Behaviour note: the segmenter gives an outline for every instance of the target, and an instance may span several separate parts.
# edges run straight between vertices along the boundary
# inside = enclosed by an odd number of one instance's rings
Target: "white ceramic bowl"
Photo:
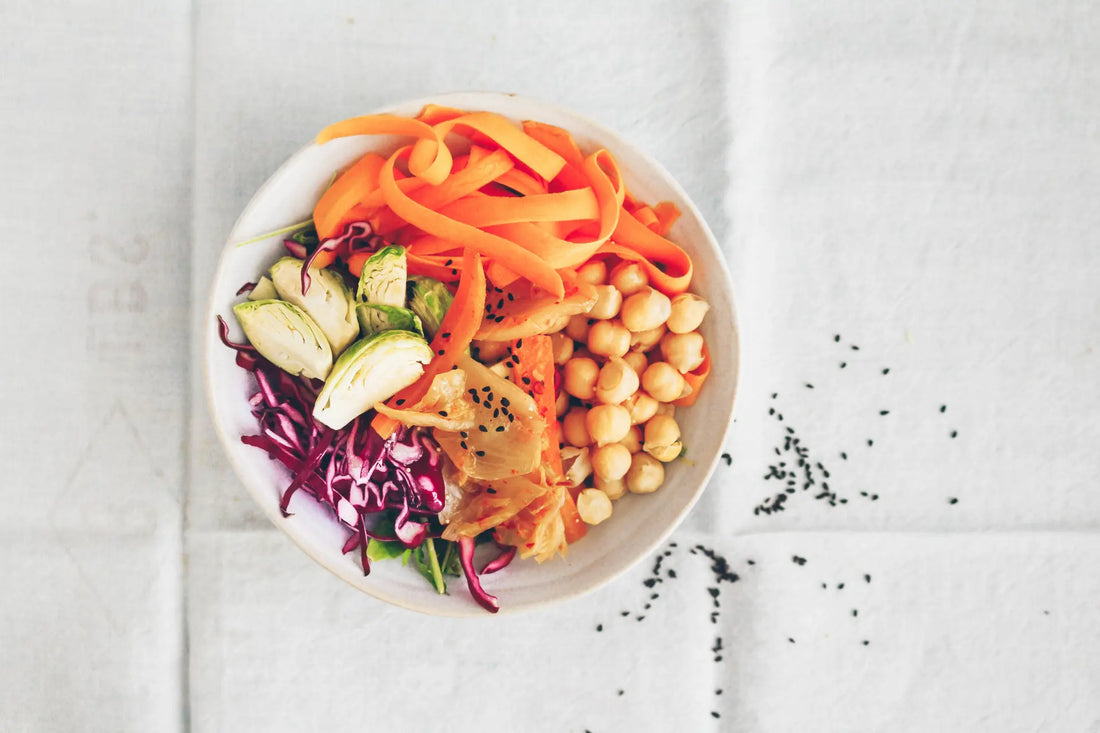
[[[497,112],[514,120],[535,119],[568,129],[585,152],[603,146],[616,157],[630,192],[648,202],[671,200],[684,213],[669,235],[691,254],[696,268],[691,290],[707,299],[712,306],[702,328],[715,365],[700,402],[676,412],[691,459],[668,464],[666,484],[653,495],[628,495],[615,503],[613,516],[569,549],[568,557],[540,563],[516,560],[505,571],[484,578],[485,588],[500,599],[502,613],[513,613],[580,596],[607,583],[655,550],[684,518],[705,487],[718,460],[732,417],[739,363],[738,331],[729,275],[716,241],[686,193],[659,164],[609,129],[556,105],[517,96],[493,93],[456,93],[399,103],[383,111],[411,117],[429,102],[465,109]],[[381,600],[428,614],[452,616],[488,615],[470,598],[463,579],[450,579],[447,596],[438,595],[415,570],[394,561],[375,562],[369,577],[363,577],[356,552],[345,556],[340,551],[348,532],[322,507],[302,492],[292,502],[293,517],[283,519],[278,508],[280,495],[291,474],[260,450],[240,443],[240,436],[257,432],[246,398],[253,389],[250,375],[235,365],[233,352],[219,343],[214,317],[225,317],[236,341],[243,337],[231,311],[240,284],[257,279],[284,251],[280,235],[239,248],[234,244],[307,218],[332,174],[369,150],[388,152],[404,141],[389,137],[358,137],[336,140],[321,147],[311,143],[292,156],[262,185],[240,216],[228,238],[211,291],[204,355],[208,398],[216,429],[235,471],[266,515],[314,560],[355,587]]]

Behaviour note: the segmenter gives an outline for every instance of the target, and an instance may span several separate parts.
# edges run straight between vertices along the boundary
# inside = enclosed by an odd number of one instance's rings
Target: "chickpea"
[[[564,333],[559,332],[550,335],[554,363],[558,365],[563,365],[573,356],[574,350],[574,340]]]
[[[682,446],[680,429],[674,418],[670,416],[656,415],[645,425],[643,450],[661,462],[669,462],[678,457],[682,451]]]
[[[640,352],[646,352],[657,346],[661,339],[667,332],[666,325],[662,324],[656,327],[656,328],[631,334],[631,349]]]
[[[577,509],[580,517],[586,524],[596,525],[609,518],[612,513],[612,507],[611,498],[601,490],[593,488],[582,490],[577,497]]]
[[[623,445],[633,454],[638,453],[642,448],[642,429],[636,425],[632,425],[624,438],[618,442]]]
[[[645,370],[648,366],[648,360],[645,354],[639,351],[631,351],[622,357],[624,361],[632,368],[639,377]]]
[[[595,385],[600,369],[594,360],[587,358],[578,358],[574,357],[566,362],[564,366],[564,376],[563,381],[565,392],[583,401],[591,401],[594,396]]]
[[[591,460],[595,474],[599,479],[608,480],[618,480],[624,477],[631,464],[631,455],[627,448],[618,443],[611,443],[594,449],[591,453]]]
[[[638,391],[624,402],[623,405],[627,410],[630,415],[632,424],[643,424],[659,412],[660,405],[656,400],[644,392]]]
[[[555,404],[556,415],[559,419],[568,411],[570,402],[568,393],[563,390],[561,390],[557,396]]]
[[[593,324],[589,330],[587,342],[589,350],[595,354],[606,357],[611,356],[622,356],[628,351],[630,344],[630,333],[619,320],[601,320]]]
[[[709,309],[709,305],[706,301],[691,293],[681,293],[673,298],[671,302],[671,312],[667,322],[668,330],[678,334],[687,333],[698,329]]]
[[[479,341],[472,341],[472,346],[476,349],[477,359],[483,363],[487,364],[491,364],[507,357],[509,344],[507,341]]]
[[[607,404],[620,404],[639,389],[640,380],[638,374],[620,357],[612,356],[606,364],[601,368],[595,389],[595,396],[599,402]]]
[[[587,430],[592,439],[600,446],[612,443],[616,443],[624,438],[630,430],[630,418],[626,408],[619,405],[597,405],[588,411],[586,419]]]
[[[628,296],[640,290],[648,285],[648,277],[645,272],[638,264],[631,262],[622,262],[611,271],[610,284],[617,288],[624,296]]]
[[[643,374],[641,382],[644,389],[647,393],[659,402],[671,402],[678,399],[683,390],[685,381],[679,371],[666,362],[655,362],[649,366]]]
[[[575,341],[583,343],[587,341],[591,318],[585,314],[578,314],[571,317],[570,318],[564,328],[564,333]]]
[[[597,295],[596,303],[593,305],[588,314],[589,318],[602,319],[610,319],[617,315],[623,302],[623,298],[621,293],[611,285],[597,285],[595,288]]]
[[[640,451],[632,456],[631,465],[625,477],[626,488],[633,493],[651,493],[657,490],[664,483],[665,471],[661,462],[650,455]]]
[[[568,444],[578,447],[584,447],[593,443],[586,426],[586,409],[579,407],[575,407],[566,414],[562,421],[562,434]]]
[[[612,500],[616,500],[622,497],[627,492],[627,487],[623,479],[606,480],[596,476],[594,480],[595,488],[603,492]]]
[[[621,317],[624,325],[632,332],[638,332],[651,330],[663,325],[667,320],[671,312],[671,302],[667,296],[652,288],[643,288],[625,299],[621,308]]]
[[[660,349],[665,361],[682,373],[690,372],[698,368],[704,361],[703,351],[704,341],[702,335],[695,331],[681,334],[671,333],[666,334],[660,341]]]
[[[578,280],[595,285],[601,285],[607,282],[608,270],[605,262],[601,260],[593,260],[582,265],[577,271],[577,276]]]

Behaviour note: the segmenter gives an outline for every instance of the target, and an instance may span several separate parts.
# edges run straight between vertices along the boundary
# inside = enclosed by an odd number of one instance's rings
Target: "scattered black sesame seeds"
[[[787,638],[788,642],[792,644],[796,643],[794,638],[790,637]]]
[[[730,466],[732,463],[732,456],[728,453],[724,453],[721,455],[721,459],[725,464],[726,466]]]
[[[958,503],[958,498],[954,497],[952,497],[948,499],[948,504],[953,505],[954,505]]]
[[[871,581],[871,575],[869,574],[864,574],[864,579],[866,583],[870,583]]]
[[[596,627],[596,631],[598,632],[602,632],[603,630],[603,626],[602,624],[598,624]]]
[[[891,412],[888,410],[880,410],[879,413],[880,416],[884,416],[889,414]]]
[[[792,560],[796,565],[803,566],[805,565],[807,561],[806,558],[795,555],[796,556],[792,556]]]
[[[861,642],[863,646],[868,646],[870,643],[870,641],[868,640],[864,640]]]
[[[857,617],[858,615],[858,610],[856,609],[852,609],[852,613],[851,611],[853,617]]]
[[[952,430],[949,437],[953,439],[956,438],[958,434],[957,430]]]
[[[882,374],[884,375],[888,375],[890,371],[890,369],[889,368],[885,368],[882,370]]]
[[[808,389],[814,389],[814,385],[810,383],[806,383],[805,386]]]

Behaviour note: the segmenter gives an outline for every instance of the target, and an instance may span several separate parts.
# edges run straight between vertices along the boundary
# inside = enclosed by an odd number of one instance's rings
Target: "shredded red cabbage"
[[[302,254],[294,254],[305,261],[302,268],[301,277],[302,293],[308,292],[311,279],[308,272],[317,256],[324,251],[339,251],[348,255],[363,251],[371,251],[378,248],[381,238],[372,235],[372,228],[368,222],[350,222],[338,236],[322,240],[312,252],[307,252],[306,247],[293,240],[287,240],[283,242],[292,253],[300,246]],[[291,244],[295,245],[292,250]]]
[[[463,537],[458,540],[459,548],[460,562],[464,572],[470,592],[478,604],[492,613],[496,613],[499,609],[499,602],[497,598],[489,594],[482,586],[474,565],[473,560],[475,541],[474,537]]]
[[[219,335],[226,346],[237,351],[237,363],[254,375],[258,390],[248,399],[260,427],[259,434],[242,436],[243,443],[262,449],[293,472],[293,479],[281,496],[280,507],[286,517],[292,497],[301,489],[331,509],[343,524],[353,531],[343,548],[345,554],[359,548],[364,575],[370,571],[366,551],[369,540],[400,541],[407,547],[417,547],[427,536],[438,536],[438,530],[430,525],[444,505],[443,454],[425,430],[400,426],[389,439],[382,439],[361,417],[343,429],[333,430],[317,423],[311,415],[319,388],[317,383],[294,377],[271,364],[248,345],[229,341],[227,324],[219,316]],[[371,527],[380,514],[395,509],[394,536],[381,535]]]

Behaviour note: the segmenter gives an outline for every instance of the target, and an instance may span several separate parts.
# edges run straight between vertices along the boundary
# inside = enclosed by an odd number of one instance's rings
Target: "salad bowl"
[[[711,308],[700,330],[706,340],[713,369],[700,400],[676,412],[687,456],[667,465],[666,483],[654,494],[624,496],[615,503],[614,514],[569,548],[567,554],[542,563],[520,559],[482,581],[487,591],[500,598],[502,614],[524,611],[578,597],[611,581],[650,554],[674,531],[698,500],[718,462],[733,413],[739,373],[739,333],[729,275],[720,248],[689,196],[658,163],[608,128],[553,104],[509,94],[471,92],[446,94],[394,104],[381,112],[414,117],[427,103],[500,114],[514,121],[534,119],[569,130],[584,152],[604,147],[616,158],[629,193],[645,201],[671,201],[682,213],[667,235],[689,254],[695,267],[691,291],[707,301]],[[280,511],[280,497],[291,479],[290,472],[262,451],[241,442],[241,437],[257,432],[249,398],[256,390],[251,373],[236,366],[233,352],[220,342],[216,323],[219,316],[229,324],[231,339],[241,342],[242,333],[232,311],[241,285],[255,280],[285,253],[282,235],[255,238],[310,218],[314,206],[334,175],[367,152],[391,153],[403,140],[383,135],[346,137],[320,145],[311,142],[289,158],[256,192],[229,233],[210,291],[203,355],[209,409],[220,441],[236,474],[264,513],[308,556],[354,587],[388,603],[427,614],[449,616],[486,616],[462,582],[449,583],[447,594],[439,594],[415,572],[395,561],[375,562],[365,577],[356,555],[341,552],[349,533],[326,507],[303,495],[295,498],[289,518]]]

